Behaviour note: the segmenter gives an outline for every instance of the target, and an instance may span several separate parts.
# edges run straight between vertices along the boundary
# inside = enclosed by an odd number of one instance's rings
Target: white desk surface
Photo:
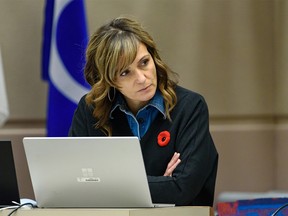
[[[11,216],[74,216],[78,215],[83,216],[163,216],[194,216],[192,215],[199,216],[213,216],[214,214],[213,209],[209,207],[193,206],[186,206],[184,207],[176,207],[154,208],[148,208],[142,209],[144,208],[134,209],[110,209],[112,208],[106,209],[88,209],[90,208],[85,209],[81,208],[81,209],[77,208],[61,209],[62,208],[52,209],[20,209]],[[0,210],[0,216],[7,216],[12,210]]]

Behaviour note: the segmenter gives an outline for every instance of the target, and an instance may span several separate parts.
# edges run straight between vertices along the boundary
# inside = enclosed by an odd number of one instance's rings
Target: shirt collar
[[[149,106],[155,107],[161,114],[162,112],[163,117],[166,118],[164,102],[163,96],[159,90],[157,90],[155,94],[148,104],[138,111],[139,113],[142,109],[143,110]],[[131,113],[122,94],[117,94],[116,100],[115,101],[110,112],[110,118],[113,119],[113,113],[116,109],[118,107],[121,111],[127,113],[125,114]]]

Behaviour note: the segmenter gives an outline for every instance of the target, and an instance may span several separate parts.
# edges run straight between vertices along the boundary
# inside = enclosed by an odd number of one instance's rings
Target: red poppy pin
[[[163,147],[167,145],[168,145],[168,144],[170,140],[170,133],[167,131],[163,131],[159,133],[157,138],[158,144],[159,146]]]

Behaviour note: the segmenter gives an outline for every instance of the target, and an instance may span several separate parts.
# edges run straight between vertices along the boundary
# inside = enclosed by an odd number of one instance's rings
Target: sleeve
[[[176,151],[180,153],[181,162],[174,171],[172,177],[158,176],[148,176],[148,179],[151,195],[153,202],[164,203],[174,203],[177,205],[203,205],[212,206],[213,204],[217,168],[218,154],[209,131],[209,119],[208,108],[204,99],[201,97],[196,102],[186,99],[184,105],[182,102],[181,107],[177,114],[179,121],[173,121],[174,128],[177,128]]]

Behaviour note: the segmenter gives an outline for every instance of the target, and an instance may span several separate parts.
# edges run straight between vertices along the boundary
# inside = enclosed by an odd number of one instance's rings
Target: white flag
[[[2,126],[6,121],[9,115],[9,111],[7,97],[5,84],[4,75],[3,65],[2,63],[1,48],[0,50],[0,126]]]

